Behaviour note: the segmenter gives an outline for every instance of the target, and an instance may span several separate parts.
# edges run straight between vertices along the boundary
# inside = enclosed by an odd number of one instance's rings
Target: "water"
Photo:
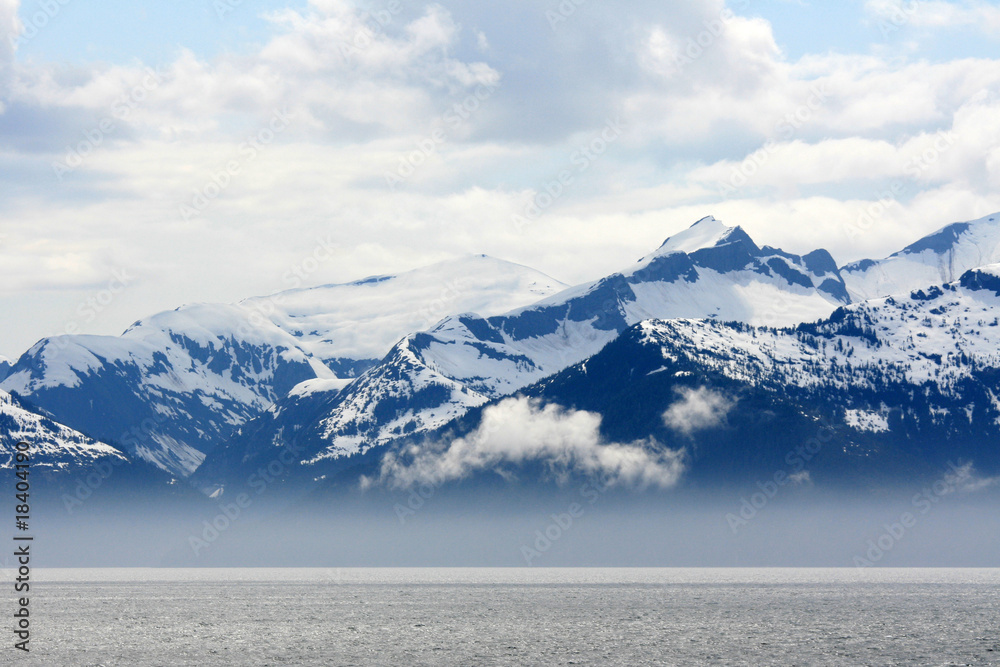
[[[25,661],[5,645],[0,656],[7,664],[65,665],[752,665],[1000,665],[1000,570],[900,569],[448,569],[353,569],[41,570],[32,603],[32,654]]]

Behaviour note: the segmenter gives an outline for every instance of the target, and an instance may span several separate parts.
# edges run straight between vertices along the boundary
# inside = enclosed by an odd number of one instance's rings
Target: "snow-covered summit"
[[[317,384],[299,386],[302,393],[341,387],[383,357],[400,338],[413,331],[425,329],[453,313],[471,310],[489,315],[533,302],[566,286],[534,269],[477,254],[392,276],[376,276],[349,283],[294,290],[231,304],[192,304],[140,319],[120,336],[65,336],[43,339],[23,355],[0,386],[27,398],[63,422],[112,443],[122,443],[132,453],[175,475],[188,476],[202,463],[205,454],[240,426],[305,381],[320,380]]]
[[[1000,212],[976,220],[950,224],[882,260],[863,260],[843,266],[841,272],[852,298],[857,301],[895,294],[903,294],[930,285],[938,285],[957,281],[966,271],[1000,261]]]
[[[240,303],[243,308],[263,314],[280,329],[296,337],[301,348],[332,366],[340,375],[344,374],[339,360],[380,359],[404,335],[429,328],[447,316],[464,312],[474,312],[484,316],[496,315],[531,303],[567,288],[565,284],[534,269],[478,253],[394,275],[374,276],[353,282],[286,291],[267,297],[250,298]]]
[[[654,255],[665,255],[677,252],[691,253],[704,248],[717,246],[725,242],[728,237],[738,230],[743,231],[738,227],[731,227],[726,225],[712,216],[708,216],[698,221],[687,229],[666,239]]]
[[[690,229],[669,239],[660,249],[624,271],[557,293],[533,304],[491,317],[468,313],[445,318],[428,330],[411,334],[399,342],[381,362],[342,390],[327,392],[327,402],[309,401],[326,413],[310,416],[308,428],[295,432],[292,423],[279,419],[252,431],[256,447],[265,449],[279,443],[310,440],[313,463],[353,455],[407,434],[434,429],[493,398],[503,396],[591,356],[635,323],[652,318],[695,318],[769,325],[792,325],[825,317],[850,301],[834,261],[825,250],[799,256],[773,248],[757,246],[740,227],[728,227],[714,218],[703,218]]]

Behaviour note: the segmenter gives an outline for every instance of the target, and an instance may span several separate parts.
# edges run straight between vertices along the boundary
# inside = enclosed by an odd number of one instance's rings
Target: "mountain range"
[[[566,286],[526,267],[476,255],[393,276],[378,276],[347,284],[323,286],[248,299],[238,304],[194,304],[138,321],[120,336],[61,336],[40,340],[11,367],[0,387],[25,398],[57,418],[180,477],[187,477],[203,462],[206,453],[228,437],[232,431],[307,380],[320,378],[339,385],[373,365],[400,336],[431,323],[453,309],[477,308],[490,313],[533,301]]]
[[[434,471],[455,480],[471,475],[504,476],[535,464],[547,476],[601,469],[643,483],[717,484],[785,471],[798,484],[871,482],[932,474],[948,461],[961,462],[968,485],[991,485],[999,472],[1000,378],[1000,215],[950,225],[882,260],[865,260],[840,267],[825,249],[799,255],[757,244],[741,229],[707,216],[628,268],[573,288],[528,268],[479,255],[402,274],[248,299],[235,305],[190,305],[137,322],[120,337],[66,336],[41,340],[12,365],[0,388],[84,433],[189,481],[216,498],[246,486],[257,471],[280,458],[284,482],[375,484],[423,479]],[[790,456],[822,435],[823,456]],[[490,424],[522,424],[524,432]]]

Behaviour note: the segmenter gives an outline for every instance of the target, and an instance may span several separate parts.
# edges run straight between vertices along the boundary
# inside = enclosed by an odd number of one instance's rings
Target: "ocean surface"
[[[128,569],[39,570],[33,573],[31,654],[18,655],[8,629],[0,663],[34,665],[704,665],[1000,665],[1000,569],[464,569]],[[13,592],[4,606],[13,608]]]

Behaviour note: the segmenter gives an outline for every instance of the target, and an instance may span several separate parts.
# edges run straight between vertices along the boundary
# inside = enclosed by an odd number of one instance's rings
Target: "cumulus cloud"
[[[230,301],[283,288],[281,277],[329,233],[349,252],[315,273],[316,284],[394,272],[472,252],[484,252],[539,268],[567,282],[583,282],[619,270],[707,213],[741,225],[759,242],[802,254],[823,246],[841,263],[888,254],[947,223],[993,213],[1000,184],[1000,68],[994,54],[956,43],[949,58],[925,59],[868,47],[844,54],[822,43],[813,54],[789,57],[761,5],[730,1],[736,15],[725,20],[725,1],[569,3],[576,9],[553,27],[535,0],[502,3],[408,3],[382,27],[347,0],[314,0],[267,16],[273,33],[261,45],[208,58],[186,50],[159,70],[157,86],[139,90],[148,75],[145,64],[49,63],[33,58],[18,59],[9,40],[0,41],[0,184],[3,188],[0,307],[31,301],[30,289],[79,289],[81,299],[116,268],[135,270],[134,311],[86,324],[88,333],[115,333],[139,317],[189,301]],[[177,209],[239,153],[240,145],[281,109],[293,118],[288,130],[250,161],[197,220],[178,221]],[[987,2],[916,3],[927,10],[912,21],[988,21]],[[534,224],[521,228],[511,223],[565,170],[575,179]],[[485,84],[496,89],[439,142],[429,140],[449,109]],[[26,325],[7,332],[3,352],[14,355],[45,334],[26,306],[14,315]],[[625,131],[605,152],[579,172],[573,157],[619,117]],[[723,195],[718,186],[770,142],[779,147],[755,171],[748,186]],[[896,178],[908,188],[859,235],[853,226]],[[931,165],[910,178],[909,160],[933,147],[940,130],[951,130],[957,141]],[[422,163],[412,176],[390,193],[384,176],[412,154]],[[81,145],[90,151],[80,167],[60,181],[51,167]],[[16,28],[17,0],[0,0],[0,33]],[[116,124],[91,148],[87,138],[109,117]],[[678,70],[676,56],[693,42],[702,50]],[[258,257],[253,265],[218,257],[217,247],[230,249],[229,257]],[[122,101],[137,101],[124,119],[112,114]]]
[[[509,475],[505,467],[536,463],[543,464],[557,480],[564,480],[570,475],[599,476],[608,486],[655,487],[665,488],[675,485],[685,469],[685,452],[667,449],[652,439],[626,443],[606,442],[599,433],[601,415],[585,411],[567,410],[552,404],[543,407],[535,400],[524,398],[510,398],[484,410],[480,426],[470,435],[445,443],[411,447],[404,452],[387,454],[382,463],[380,481],[396,488],[424,484],[437,485],[460,479],[481,471],[493,471]]]
[[[312,0],[306,9],[278,11],[268,16],[276,35],[257,51],[247,55],[227,54],[206,62],[187,50],[162,71],[156,90],[147,90],[128,118],[128,125],[147,131],[140,136],[159,138],[168,128],[175,136],[190,139],[236,136],[251,122],[283,108],[296,114],[301,136],[342,139],[349,130],[351,140],[420,129],[443,107],[446,99],[482,85],[497,86],[501,75],[483,61],[458,59],[452,55],[460,30],[447,9],[432,3],[414,18],[392,13],[383,27],[351,2]],[[148,72],[145,66],[78,66],[70,69],[42,64],[16,66],[16,83],[0,92],[7,102],[35,109],[62,108],[111,116],[115,104],[128,97]],[[16,20],[16,2],[5,0],[0,5],[0,28]],[[0,47],[0,68],[14,56],[7,39]],[[86,131],[93,121],[89,113],[81,113]]]
[[[680,399],[670,406],[663,414],[663,421],[670,428],[688,437],[698,431],[717,427],[723,424],[727,416],[735,403],[719,392],[714,391],[706,387],[700,387],[696,389],[684,388],[678,392]]]

